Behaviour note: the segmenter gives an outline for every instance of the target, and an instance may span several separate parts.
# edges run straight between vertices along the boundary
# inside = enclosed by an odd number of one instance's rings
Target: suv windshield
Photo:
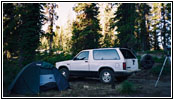
[[[88,60],[89,52],[90,51],[84,51],[82,52],[75,57],[74,60]]]

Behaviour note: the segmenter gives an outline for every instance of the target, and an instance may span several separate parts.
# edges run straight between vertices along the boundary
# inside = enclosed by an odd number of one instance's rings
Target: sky
[[[58,17],[59,15],[58,24],[61,25],[65,25],[67,21],[68,18],[69,20],[68,16],[69,17],[71,18],[69,19],[75,19],[75,12],[73,11],[73,7],[75,3],[73,3],[67,2],[63,3],[59,2],[61,3],[57,3],[59,7],[57,11]]]
[[[59,17],[57,21],[55,22],[56,26],[55,24],[53,29],[55,30],[55,28],[57,25],[61,27],[61,26],[65,26],[67,22],[68,19],[72,19],[71,20],[75,19],[76,16],[74,10],[73,12],[73,7],[75,3],[67,2],[62,3],[64,2],[62,2],[58,2],[60,3],[56,3],[58,4],[58,9],[57,7],[56,12]],[[45,26],[44,24],[42,28],[45,32],[47,30],[48,24],[45,24]]]

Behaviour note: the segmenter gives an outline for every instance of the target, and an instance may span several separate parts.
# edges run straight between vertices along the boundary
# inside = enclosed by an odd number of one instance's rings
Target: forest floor
[[[127,80],[130,82],[134,83],[135,88],[136,86],[136,91],[132,93],[129,94],[119,93],[119,91],[117,91],[117,87],[119,87],[121,83],[116,81],[115,84],[115,89],[112,89],[110,84],[104,84],[99,81],[99,79],[89,78],[71,78],[69,81],[71,89],[70,89],[63,91],[51,90],[44,92],[42,92],[38,95],[24,95],[12,94],[8,94],[4,89],[4,97],[45,97],[86,97],[127,97],[171,97],[171,75],[162,75],[159,82],[157,87],[154,86],[157,79],[157,76],[151,75],[149,71],[147,70],[141,70],[141,71],[137,73],[130,76]]]

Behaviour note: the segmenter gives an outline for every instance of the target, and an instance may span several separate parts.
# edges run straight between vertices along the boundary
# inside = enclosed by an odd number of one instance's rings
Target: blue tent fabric
[[[46,76],[50,74],[54,75],[55,81],[47,81],[47,83],[43,83],[48,85],[44,87],[48,88],[46,89],[52,88],[54,88],[50,85],[47,84],[55,82],[59,90],[64,90],[68,88],[69,87],[69,83],[68,82],[64,77],[53,65],[46,62],[45,62],[37,61],[39,62],[34,62],[27,65],[20,71],[14,80],[9,87],[9,91],[12,93],[25,94],[37,94],[41,91],[40,86],[41,88],[40,81],[40,75],[44,75]],[[48,78],[46,77],[42,77],[42,80],[45,81],[44,79]]]
[[[55,80],[58,81],[56,83],[59,89],[60,90],[64,90],[68,88],[69,87],[69,83],[67,82],[66,81],[65,77],[55,68],[54,67],[53,72],[55,76]]]
[[[19,73],[16,77],[15,79],[9,87],[9,89],[12,93],[13,92],[20,94],[37,94],[39,90],[38,84],[39,84],[38,78],[40,77],[38,77],[39,71],[39,67],[36,67],[32,65],[34,64],[29,64],[25,66]],[[31,73],[28,73],[29,72]]]

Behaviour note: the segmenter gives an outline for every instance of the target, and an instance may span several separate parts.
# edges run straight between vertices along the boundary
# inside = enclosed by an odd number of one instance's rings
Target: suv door
[[[121,48],[120,50],[122,53],[125,59],[126,63],[126,70],[130,70],[133,71],[138,69],[138,60],[134,54],[128,49],[124,48]]]
[[[81,52],[76,56],[75,57],[71,63],[70,62],[70,66],[71,74],[76,74],[74,75],[79,74],[77,75],[82,74],[83,74],[84,71],[89,71],[89,65],[88,61],[89,55],[89,51],[83,51]]]

